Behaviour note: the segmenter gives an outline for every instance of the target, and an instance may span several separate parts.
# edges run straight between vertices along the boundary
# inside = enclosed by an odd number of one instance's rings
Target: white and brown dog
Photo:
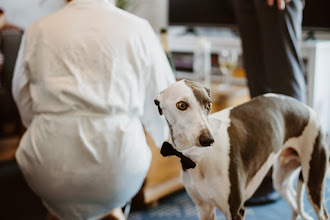
[[[210,90],[198,83],[186,80],[182,80],[173,84],[159,94],[155,102],[158,107],[160,114],[164,114],[170,128],[171,136],[171,144],[163,144],[167,148],[172,145],[176,153],[171,153],[182,158],[183,167],[182,176],[186,190],[197,206],[200,220],[215,219],[215,207],[224,213],[227,219],[244,219],[244,203],[255,191],[268,171],[273,165],[273,180],[275,187],[281,195],[290,205],[295,219],[299,216],[308,220],[313,219],[304,212],[302,203],[303,191],[305,184],[309,201],[312,205],[318,218],[322,220],[329,219],[324,202],[324,181],[329,159],[329,150],[314,111],[304,104],[292,98],[282,95],[268,94],[255,98],[244,104],[209,115],[211,108]],[[300,171],[296,192],[293,186],[294,174]],[[169,155],[168,149],[162,150],[163,155]]]

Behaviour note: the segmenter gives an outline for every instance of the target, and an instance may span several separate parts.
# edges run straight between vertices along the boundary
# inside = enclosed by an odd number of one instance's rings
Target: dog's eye
[[[179,110],[183,110],[182,111],[187,109],[188,108],[188,104],[185,102],[181,101],[176,104],[176,105]]]
[[[208,102],[206,106],[206,108],[209,112],[210,111],[212,107],[212,103],[210,102]]]

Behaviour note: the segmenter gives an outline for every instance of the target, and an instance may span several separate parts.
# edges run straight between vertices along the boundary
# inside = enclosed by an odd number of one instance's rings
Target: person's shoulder
[[[113,14],[118,17],[121,21],[125,23],[131,27],[134,27],[138,29],[147,29],[149,25],[150,26],[148,21],[145,19],[137,16],[120,8],[114,7],[113,10]]]
[[[48,27],[50,22],[56,20],[59,16],[60,18],[60,12],[61,14],[63,9],[59,9],[59,10],[52,12],[39,18],[34,21],[27,27],[26,32],[37,32],[43,27]]]

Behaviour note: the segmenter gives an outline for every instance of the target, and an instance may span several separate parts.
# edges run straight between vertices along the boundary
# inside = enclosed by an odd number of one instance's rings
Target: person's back
[[[92,112],[96,114],[123,113],[141,113],[140,104],[144,97],[141,90],[147,77],[146,68],[150,65],[147,52],[150,48],[145,47],[143,38],[149,38],[149,25],[143,20],[129,14],[109,4],[96,4],[92,1],[85,1],[86,6],[79,4],[79,0],[71,3],[63,9],[36,23],[28,31],[32,33],[27,39],[27,48],[28,54],[26,58],[30,69],[31,78],[37,83],[30,85],[30,89],[35,90],[34,108],[37,113],[73,113],[88,114]],[[127,98],[135,96],[141,100],[132,100]],[[42,93],[37,91],[42,89]],[[44,60],[48,62],[39,62]]]
[[[13,82],[13,93],[24,122],[28,129],[21,142],[16,156],[19,164],[31,188],[42,198],[46,205],[54,214],[62,219],[88,219],[103,215],[114,208],[121,207],[134,196],[142,184],[151,160],[151,156],[144,134],[142,123],[159,145],[167,138],[168,130],[163,120],[153,116],[158,114],[153,104],[153,100],[157,93],[174,81],[173,74],[159,43],[148,22],[122,11],[104,0],[74,0],[63,9],[36,22],[27,31],[20,53]]]

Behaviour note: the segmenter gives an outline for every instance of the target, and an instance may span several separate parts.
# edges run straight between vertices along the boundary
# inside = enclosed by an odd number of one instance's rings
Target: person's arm
[[[142,117],[142,121],[146,130],[152,137],[156,145],[159,147],[163,144],[164,141],[168,140],[169,134],[169,129],[165,120],[164,116],[159,115],[158,109],[153,100],[157,97],[158,93],[166,88],[171,84],[175,82],[175,78],[172,70],[162,47],[159,40],[150,25],[151,24],[147,24],[146,29],[145,40],[146,44],[148,53],[148,67],[146,75],[145,98],[144,108],[144,112]]]
[[[274,6],[275,3],[277,6],[278,9],[280,10],[284,10],[285,8],[285,4],[289,3],[291,0],[271,0],[267,0],[267,4],[270,6]],[[276,3],[274,2],[276,1]]]
[[[12,85],[12,93],[20,114],[24,126],[28,127],[30,124],[32,120],[34,115],[32,107],[32,100],[29,87],[28,69],[27,69],[25,60],[25,56],[26,38],[24,34],[23,36],[18,55],[16,61],[13,78]]]

